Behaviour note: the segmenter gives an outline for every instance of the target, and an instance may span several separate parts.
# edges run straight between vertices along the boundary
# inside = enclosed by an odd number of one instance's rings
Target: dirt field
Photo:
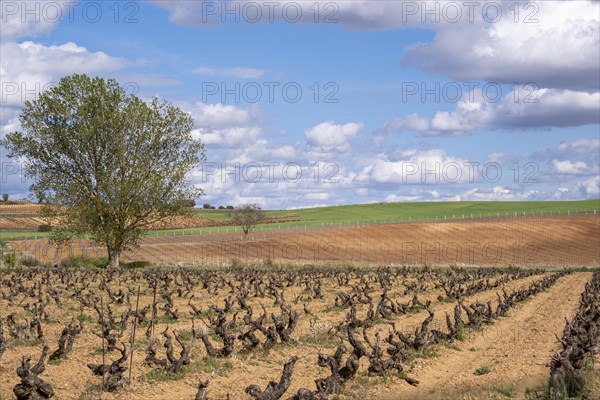
[[[99,298],[85,306],[80,302],[102,296],[105,307],[109,303],[117,321],[125,316],[128,303],[135,307],[136,286],[141,286],[140,308],[151,307],[153,295],[149,282],[152,275],[127,272],[111,277],[103,273],[73,271],[62,274],[41,271],[32,273],[0,272],[2,281],[0,307],[8,348],[0,358],[0,399],[12,399],[12,388],[20,381],[15,372],[23,355],[31,355],[35,364],[45,341],[54,352],[62,328],[75,317],[85,322],[83,331],[76,337],[72,351],[65,359],[50,363],[40,377],[52,385],[58,399],[193,399],[199,382],[215,373],[207,391],[210,399],[251,399],[243,390],[249,385],[257,383],[263,390],[269,380],[279,381],[284,362],[296,355],[301,357],[295,367],[290,386],[283,399],[303,388],[315,390],[314,380],[328,376],[328,369],[318,367],[316,362],[318,353],[333,354],[341,338],[348,337],[342,332],[335,333],[334,327],[344,323],[348,309],[336,305],[335,297],[342,293],[352,293],[352,286],[361,286],[361,274],[313,270],[276,274],[263,272],[175,273],[162,283],[157,297],[159,318],[154,335],[149,339],[144,335],[149,326],[142,324],[137,327],[131,384],[115,393],[100,392],[101,378],[93,376],[86,364],[102,362],[101,339],[93,333],[99,332],[98,315],[92,306]],[[554,334],[561,335],[565,318],[571,318],[578,306],[578,299],[591,273],[575,273],[560,278],[547,289],[517,304],[504,316],[480,328],[466,328],[464,339],[438,343],[423,351],[410,353],[401,374],[392,371],[384,377],[370,377],[367,373],[368,359],[363,357],[355,378],[347,383],[339,399],[502,399],[499,389],[514,390],[514,398],[522,398],[526,388],[539,386],[547,380],[549,371],[546,365],[558,344]],[[170,332],[187,332],[189,344],[192,312],[188,302],[206,311],[211,303],[222,308],[226,298],[234,294],[233,302],[250,275],[264,283],[290,279],[282,295],[298,315],[297,325],[292,334],[293,343],[279,343],[267,352],[260,348],[245,351],[240,340],[235,341],[235,351],[225,358],[209,357],[200,339],[193,346],[189,364],[182,373],[168,377],[157,367],[144,362],[148,345],[153,342],[159,358],[165,355],[161,333],[168,326]],[[524,275],[487,269],[477,273],[417,270],[391,273],[392,289],[387,293],[397,304],[410,304],[415,290],[421,303],[430,302],[434,317],[428,329],[446,329],[445,312],[451,313],[457,303],[443,300],[444,292],[435,285],[449,277],[468,277],[467,282],[485,281],[486,273],[490,284],[497,286],[462,297],[465,303],[491,301],[495,308],[496,293],[528,288],[553,274],[539,271]],[[46,311],[49,319],[41,321],[45,339],[13,339],[7,317],[11,313],[16,323],[27,323],[36,314],[25,309],[37,298],[35,287],[48,293]],[[421,305],[411,311],[385,319],[375,319],[367,334],[374,343],[374,334],[380,331],[386,338],[391,322],[409,337],[429,314]],[[268,289],[264,297],[250,291],[247,301],[258,319],[261,304],[266,307],[267,314],[281,312]],[[229,321],[238,313],[238,322],[230,328],[236,335],[244,330],[243,311],[237,303],[227,315]],[[167,289],[172,293],[177,320],[166,318],[164,308],[168,300],[160,294]],[[372,271],[365,282],[371,282],[373,299],[379,299],[382,291]],[[129,344],[132,322],[129,318],[121,341]],[[368,306],[358,303],[357,318],[367,317]],[[492,370],[487,374],[475,377],[474,370],[487,365]],[[118,300],[120,290],[134,294],[119,305]],[[420,380],[418,387],[411,386],[404,380],[406,376]],[[118,357],[118,351],[106,354],[108,364]],[[216,347],[223,346],[212,332],[209,336]],[[317,282],[322,284],[320,298],[312,285]],[[197,318],[196,325],[213,332]],[[175,344],[175,355],[179,356],[179,345]],[[357,336],[365,343],[360,329]],[[176,288],[184,289],[180,298]],[[344,276],[350,279],[346,282],[339,281]],[[57,292],[62,304],[56,303]],[[210,313],[203,313],[204,322]],[[209,284],[204,290],[202,282]]]
[[[125,260],[143,260],[164,264],[228,264],[234,259],[249,262],[269,259],[289,263],[348,263],[378,265],[384,264],[409,265],[471,265],[494,266],[518,265],[523,266],[600,266],[600,215],[537,218],[509,218],[437,222],[372,225],[335,228],[261,231],[254,232],[249,240],[242,240],[242,235],[229,233],[164,237],[150,237],[143,239],[140,248],[125,254]],[[49,245],[43,240],[11,243],[13,248],[34,256],[44,262],[56,262],[72,254],[103,255],[103,250],[86,241],[79,241],[59,249]]]
[[[38,204],[0,204],[0,230],[37,231],[40,225],[49,223],[48,219],[41,217],[42,205]],[[157,223],[151,226],[151,230],[161,230],[184,229],[206,227],[229,226],[233,225],[231,221],[227,220],[219,221],[200,217],[196,215],[189,215],[187,216],[178,216],[169,218],[163,222]],[[264,221],[263,224],[270,224],[294,221],[293,216],[285,216],[271,217]],[[60,226],[60,219],[54,218],[50,221],[53,226]]]

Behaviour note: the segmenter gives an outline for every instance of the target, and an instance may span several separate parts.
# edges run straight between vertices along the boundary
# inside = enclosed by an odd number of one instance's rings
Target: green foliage
[[[105,257],[95,258],[89,257],[82,255],[74,255],[66,258],[61,261],[60,266],[64,268],[87,269],[105,268],[108,263],[108,259]]]
[[[178,321],[170,315],[163,315],[158,318],[158,322],[164,324],[172,324]]]
[[[20,261],[21,265],[28,267],[33,267],[38,266],[41,264],[40,263],[34,256],[25,254],[21,257]]]
[[[4,262],[8,268],[16,268],[17,264],[17,258],[15,254],[13,253],[8,253],[3,255]]]
[[[77,320],[81,322],[92,323],[94,322],[94,319],[89,315],[85,314],[81,314],[77,316]]]
[[[233,364],[231,360],[226,358],[221,358],[206,356],[200,365],[200,370],[205,373],[211,373],[214,371],[215,374],[219,376],[227,376],[233,368]]]
[[[511,388],[498,387],[497,389],[496,387],[496,391],[506,397],[507,397],[511,398],[515,396],[515,390]]]
[[[9,194],[5,193],[3,194],[2,195],[2,200],[5,202],[7,202],[9,198]]]
[[[235,208],[231,215],[231,219],[234,224],[240,226],[246,237],[251,231],[252,231],[259,222],[265,218],[265,213],[261,209],[261,208],[258,204],[250,203]]]
[[[150,268],[154,265],[150,262],[148,261],[133,261],[131,262],[123,263],[123,268],[128,269],[145,269]]]
[[[474,375],[479,376],[487,374],[490,372],[491,372],[491,368],[488,366],[481,366],[474,371]]]
[[[26,159],[26,173],[35,179],[31,189],[37,198],[47,198],[44,216],[61,216],[61,225],[51,233],[54,241],[62,241],[75,234],[89,234],[97,242],[106,246],[111,266],[118,266],[121,252],[135,246],[144,232],[152,225],[172,215],[182,213],[189,200],[201,196],[202,190],[188,185],[187,176],[204,157],[203,144],[192,137],[193,120],[188,114],[168,103],[155,98],[148,102],[128,93],[115,81],[75,74],[61,79],[58,85],[44,91],[35,101],[26,101],[20,116],[22,131],[9,133],[0,145],[6,148],[9,157]]]
[[[48,224],[41,224],[40,226],[39,224],[37,231],[40,232],[51,232],[52,230],[52,226]]]

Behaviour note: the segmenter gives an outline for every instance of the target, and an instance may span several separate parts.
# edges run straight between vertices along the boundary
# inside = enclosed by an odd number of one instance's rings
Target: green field
[[[464,217],[501,216],[518,214],[535,215],[554,213],[553,214],[572,212],[600,212],[600,199],[581,201],[520,201],[492,202],[488,201],[440,202],[380,203],[323,207],[289,210],[280,210],[266,211],[267,216],[271,217],[284,215],[305,222],[326,224],[344,222],[368,222],[376,220],[424,219],[439,218],[460,218]],[[228,213],[220,210],[200,210],[194,214],[203,218],[220,221],[228,219]]]
[[[287,229],[333,225],[344,225],[416,220],[454,219],[507,216],[539,215],[577,213],[600,213],[600,199],[579,201],[516,201],[496,202],[492,201],[430,202],[379,203],[322,207],[290,210],[270,210],[264,211],[268,217],[284,216],[296,221],[277,224],[266,224],[258,226],[257,230]],[[210,233],[239,231],[239,228],[231,226],[169,230],[148,232],[150,236],[170,236],[197,233]],[[198,209],[193,213],[200,217],[216,221],[225,221],[229,219],[229,212],[221,210],[206,210]],[[0,231],[0,239],[8,239],[26,237],[44,237],[48,234],[31,232]]]

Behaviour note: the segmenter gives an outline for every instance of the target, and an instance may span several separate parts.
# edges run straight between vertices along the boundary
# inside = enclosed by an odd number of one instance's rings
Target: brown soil
[[[0,230],[37,231],[39,226],[43,224],[48,224],[48,220],[40,216],[42,209],[42,205],[36,204],[0,204]],[[190,215],[186,216],[177,216],[169,218],[164,221],[155,224],[150,227],[151,230],[180,229],[186,229],[204,227],[233,226],[233,222],[212,220],[195,215]],[[295,221],[292,216],[285,215],[283,216],[271,217],[261,222],[264,224],[271,224]],[[56,226],[60,225],[60,219],[54,218],[51,224]]]
[[[560,279],[553,287],[511,310],[509,315],[480,331],[469,331],[465,342],[455,342],[460,350],[436,345],[438,355],[433,358],[417,358],[407,374],[422,381],[418,388],[412,388],[396,375],[389,378],[368,378],[366,374],[367,361],[363,359],[357,378],[349,384],[341,399],[457,399],[452,391],[460,389],[475,392],[487,388],[516,386],[520,391],[524,386],[541,384],[550,372],[546,366],[557,343],[554,334],[561,335],[565,317],[571,317],[577,308],[579,296],[590,273],[576,273]],[[302,313],[302,303],[293,306],[301,315],[294,337],[300,341],[296,346],[277,345],[269,354],[258,351],[246,354],[240,353],[239,344],[233,356],[225,360],[206,360],[206,353],[200,342],[193,348],[191,370],[176,380],[150,383],[146,379],[153,368],[143,365],[144,351],[148,343],[141,328],[137,330],[133,369],[133,384],[115,394],[98,392],[100,378],[92,376],[86,365],[101,362],[100,339],[91,333],[99,329],[95,323],[86,323],[84,331],[76,340],[73,351],[65,361],[48,365],[41,377],[51,384],[59,399],[190,399],[194,397],[198,381],[207,379],[215,367],[215,376],[209,387],[209,396],[213,399],[225,399],[228,392],[236,399],[250,399],[242,392],[246,386],[255,383],[264,388],[269,380],[278,380],[284,363],[295,354],[302,357],[296,366],[291,386],[284,399],[302,387],[314,389],[314,379],[325,376],[325,369],[316,365],[317,352],[333,353],[339,340],[324,333],[333,325],[343,320],[346,310],[332,307],[335,294],[342,289],[329,280],[322,289],[326,298],[307,300],[313,316]],[[43,345],[10,344],[0,361],[0,399],[13,399],[11,389],[18,381],[15,371],[23,354],[31,354],[36,361]],[[63,292],[63,307],[59,308],[53,303],[47,308],[52,320],[43,325],[52,352],[65,323],[80,314],[78,302],[68,297],[68,287],[59,287]],[[434,326],[442,326],[445,311],[450,311],[455,305],[435,301],[441,290],[432,290],[419,295],[422,301],[433,300]],[[217,296],[197,287],[193,303],[204,308],[211,303],[221,306],[229,290],[221,290]],[[422,311],[397,317],[396,326],[405,333],[411,332],[428,314]],[[182,320],[170,324],[171,331],[189,330],[191,323],[186,300],[175,297],[175,308],[181,310]],[[2,316],[15,311],[19,320],[27,317],[20,306],[0,300]],[[524,287],[541,277],[537,275],[509,282],[506,286],[507,290]],[[269,312],[277,310],[270,298],[251,298],[250,305],[264,304]],[[468,297],[466,301],[494,299],[496,291],[490,290]],[[483,365],[489,365],[493,371],[483,376],[474,376],[472,371]],[[290,301],[304,292],[300,285],[285,292]],[[140,300],[140,307],[151,303],[151,290],[145,290]],[[409,299],[395,288],[390,295],[399,300]],[[381,322],[371,331],[387,330],[386,322]],[[83,313],[97,320],[94,310],[85,309]],[[156,329],[157,337],[167,325],[161,322]],[[125,308],[113,305],[117,316]],[[367,307],[360,306],[358,315],[364,315]],[[112,282],[112,290],[125,286]],[[116,354],[107,354],[107,360],[113,360]],[[159,343],[159,357],[165,354]],[[124,339],[129,337],[130,328],[125,332]],[[377,298],[380,288],[372,295]]]
[[[565,318],[571,318],[579,306],[579,294],[585,289],[585,284],[590,278],[589,274],[575,274],[562,279],[548,291],[541,293],[510,311],[508,316],[497,321],[494,325],[485,327],[481,332],[471,332],[463,343],[458,342],[458,349],[441,348],[436,359],[422,360],[413,368],[414,376],[422,382],[417,389],[407,384],[399,390],[397,396],[379,397],[393,399],[427,399],[436,400],[461,398],[461,394],[496,389],[514,389],[519,398],[524,398],[525,389],[543,386],[547,381],[552,352],[561,348],[555,336],[560,337],[565,324]],[[492,372],[479,376],[475,375],[474,371],[483,366],[489,366]]]
[[[245,241],[241,233],[217,233],[193,235],[148,237],[142,240],[139,248],[125,254],[124,260],[142,260],[166,264],[228,264],[234,259],[250,262],[269,259],[289,263],[329,263],[429,265],[472,265],[493,266],[510,265],[533,266],[600,266],[600,216],[584,216],[481,220],[373,225],[316,229],[255,231]],[[48,245],[46,240],[11,242],[12,248],[34,256],[43,262],[55,262],[72,254],[103,255],[103,250],[86,241],[76,241],[59,249]]]

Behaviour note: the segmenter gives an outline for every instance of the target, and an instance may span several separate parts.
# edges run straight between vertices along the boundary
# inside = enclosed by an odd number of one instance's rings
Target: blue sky
[[[19,129],[18,115],[24,99],[34,99],[36,90],[75,72],[114,78],[144,99],[156,96],[173,102],[195,118],[194,135],[206,143],[207,162],[189,177],[206,192],[198,202],[218,205],[257,202],[267,208],[287,208],[337,204],[396,201],[585,199],[600,197],[600,44],[599,2],[474,2],[471,10],[461,2],[361,1],[274,1],[272,22],[263,1],[164,1],[78,2],[73,8],[63,1],[1,1],[0,60],[2,88],[0,135]],[[26,197],[30,182],[19,175],[23,160],[9,160],[3,151],[0,190],[15,198]],[[260,6],[263,20],[249,21]],[[54,18],[58,6],[63,18]],[[323,23],[328,14],[332,23]]]

